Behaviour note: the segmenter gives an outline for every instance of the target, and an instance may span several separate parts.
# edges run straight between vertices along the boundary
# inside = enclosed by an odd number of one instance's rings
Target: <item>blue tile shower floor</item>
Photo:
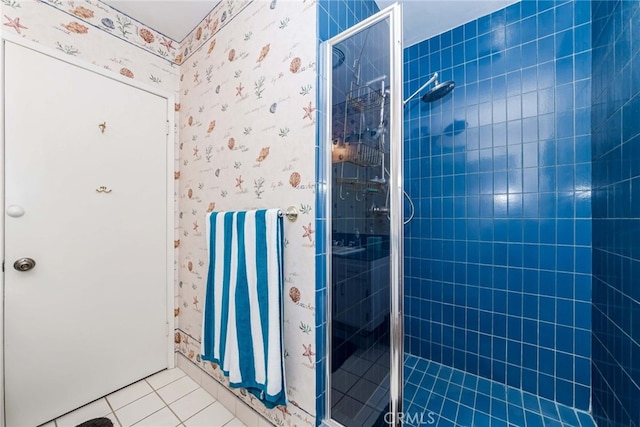
[[[405,380],[404,395],[404,425],[412,426],[463,427],[596,427],[595,423],[589,414],[518,389],[425,359],[410,355],[405,355],[404,376]]]

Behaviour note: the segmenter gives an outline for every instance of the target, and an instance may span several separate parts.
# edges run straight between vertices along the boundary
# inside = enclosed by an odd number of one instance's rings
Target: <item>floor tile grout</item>
[[[221,403],[218,399],[213,396],[198,383],[196,388],[180,396],[171,403],[167,403],[158,391],[168,386],[185,377],[191,378],[195,382],[192,378],[187,375],[184,371],[177,367],[172,369],[179,370],[183,375],[157,388],[154,387],[148,379],[163,372],[167,372],[170,370],[164,370],[149,376],[139,381],[143,381],[150,387],[152,391],[134,399],[128,402],[117,410],[115,410],[112,404],[108,399],[108,395],[96,400],[97,401],[104,399],[111,413],[102,416],[112,416],[114,420],[114,427],[125,427],[115,412],[121,410],[147,396],[154,394],[158,397],[164,406],[135,422],[137,424],[167,408],[178,422],[177,427],[185,427],[187,421],[209,408],[219,401],[223,408],[229,412],[232,417],[225,425],[225,426],[233,422],[239,422],[244,424],[236,415],[235,413]],[[174,411],[171,405],[192,394],[199,390],[200,388],[209,395],[214,400],[203,408],[183,419]],[[53,420],[53,427],[59,427],[58,422],[59,418]],[[117,391],[123,390],[138,383],[136,382]]]

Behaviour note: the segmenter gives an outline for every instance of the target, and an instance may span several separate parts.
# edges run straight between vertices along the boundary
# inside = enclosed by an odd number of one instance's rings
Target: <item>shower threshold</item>
[[[513,387],[412,355],[405,355],[404,376],[405,380],[404,395],[404,425],[411,426],[468,427],[596,427],[595,423],[588,413],[549,400]]]

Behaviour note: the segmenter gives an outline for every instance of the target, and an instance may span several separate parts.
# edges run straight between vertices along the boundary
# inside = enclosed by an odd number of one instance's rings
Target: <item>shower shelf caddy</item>
[[[381,103],[385,104],[385,98],[381,90],[374,89],[367,85],[359,86],[353,84],[351,90],[346,95],[346,101],[348,105],[358,112],[367,112],[372,110],[376,110],[380,108]]]
[[[334,180],[339,187],[338,197],[343,201],[350,193],[354,193],[356,201],[363,201],[367,193],[381,193],[385,187],[384,172],[385,156],[383,138],[380,140],[382,133],[378,133],[383,126],[384,118],[384,106],[389,102],[384,89],[384,78],[375,80],[380,82],[381,89],[377,90],[372,88],[369,84],[361,85],[355,81],[351,82],[350,89],[345,95],[345,101],[333,106],[334,117],[341,117],[334,124],[334,138],[332,146],[332,163],[340,165],[338,175]],[[380,168],[380,173],[370,180],[370,168]],[[372,129],[365,124],[372,119],[377,119],[378,125]],[[363,137],[368,138],[374,143],[375,147],[362,140]],[[355,171],[351,168],[344,168],[346,163],[356,165]]]
[[[380,166],[383,156],[380,150],[369,146],[363,143],[350,144],[348,143],[338,143],[333,145],[332,158],[332,163],[349,162],[359,166],[368,167]]]
[[[384,186],[384,182],[381,182],[373,180],[365,180],[360,178],[354,177],[348,177],[340,178],[335,179],[337,183],[343,185],[347,185],[355,191],[358,192],[363,192],[376,193],[381,191]]]
[[[338,143],[333,145],[332,158],[332,163],[339,163],[343,165],[340,169],[340,176],[336,177],[336,182],[340,187],[339,197],[344,200],[343,187],[355,192],[357,200],[361,200],[357,193],[376,193],[381,192],[386,182],[379,180],[372,180],[368,179],[364,176],[360,176],[360,171],[358,170],[356,176],[345,177],[344,163],[350,163],[360,167],[378,167],[384,163],[384,153],[377,149],[360,142],[352,144],[348,143]]]

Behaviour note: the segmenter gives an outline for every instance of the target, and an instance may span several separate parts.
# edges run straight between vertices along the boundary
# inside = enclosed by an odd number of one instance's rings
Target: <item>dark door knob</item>
[[[13,266],[18,271],[28,271],[34,268],[36,264],[36,263],[33,259],[29,258],[21,258],[17,260],[16,260]]]

